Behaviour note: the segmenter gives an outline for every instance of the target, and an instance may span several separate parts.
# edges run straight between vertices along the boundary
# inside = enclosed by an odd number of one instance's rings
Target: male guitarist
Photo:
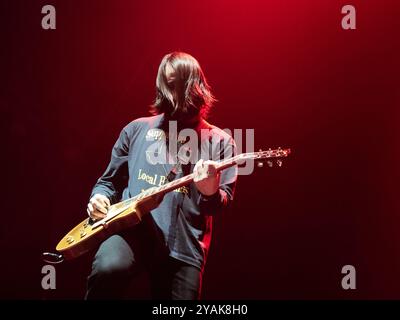
[[[147,271],[149,275],[152,299],[200,299],[202,276],[211,240],[212,218],[232,201],[238,168],[232,167],[217,173],[214,160],[230,157],[235,153],[235,144],[232,138],[223,131],[205,121],[207,113],[215,100],[204,75],[197,61],[191,55],[181,52],[172,52],[163,58],[159,67],[156,83],[157,92],[155,102],[151,108],[153,116],[141,118],[133,121],[123,128],[112,150],[111,160],[106,170],[94,186],[87,209],[89,215],[94,221],[106,217],[108,208],[112,204],[134,196],[151,187],[158,187],[168,182],[194,172],[194,182],[187,186],[168,193],[159,199],[158,206],[145,215],[141,223],[132,228],[110,237],[101,244],[94,258],[91,274],[88,278],[86,299],[110,299],[122,298],[129,285],[129,279],[142,271]],[[189,142],[184,130],[197,133],[198,141],[194,144]]]

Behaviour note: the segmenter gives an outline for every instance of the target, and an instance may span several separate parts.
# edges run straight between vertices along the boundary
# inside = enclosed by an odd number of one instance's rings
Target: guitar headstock
[[[287,157],[291,152],[290,148],[282,149],[283,148],[273,149],[269,148],[268,150],[261,150],[261,148],[258,152],[246,153],[242,154],[241,156],[241,160],[245,160],[252,159],[257,161],[257,166],[259,167],[263,167],[265,161],[267,163],[269,167],[271,167],[276,163],[280,168],[282,165],[283,161],[282,159]]]

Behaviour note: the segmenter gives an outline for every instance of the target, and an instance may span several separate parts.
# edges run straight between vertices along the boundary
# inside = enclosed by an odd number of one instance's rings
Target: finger
[[[202,166],[199,171],[200,171],[200,177],[201,179],[205,179],[209,177],[214,171],[212,169],[212,162],[209,160],[207,160],[202,162]]]
[[[111,206],[110,201],[106,196],[104,199],[104,200],[108,208],[109,207]]]
[[[194,172],[197,172],[198,169],[202,167],[203,159],[200,159],[196,164],[194,168]]]
[[[96,199],[93,199],[92,204],[94,208],[101,212],[105,214],[107,213],[107,210],[101,202],[100,204],[100,201]]]
[[[108,198],[105,196],[101,194],[97,194],[95,195],[94,195],[92,199],[93,201],[97,200],[104,208],[108,208],[106,207],[110,206],[110,202]]]
[[[94,220],[99,220],[105,218],[106,216],[106,215],[98,211],[94,211],[91,216],[91,218],[96,219]]]
[[[194,180],[196,182],[198,181],[198,177],[199,173],[198,171],[201,163],[200,160],[201,162],[201,158],[195,165],[193,170]]]
[[[203,164],[202,169],[203,167],[204,172],[207,172],[209,168],[209,162],[207,161],[206,160]]]
[[[103,214],[107,214],[107,209],[103,206],[97,202],[96,201],[93,205],[93,206],[95,209],[95,211],[101,212]]]
[[[195,174],[194,181],[197,182],[201,181],[207,178],[207,173],[202,167],[200,170],[199,169],[196,176]]]
[[[89,201],[87,208],[88,209],[90,214],[92,214],[94,210],[94,209],[91,203]]]
[[[95,209],[91,203],[89,203],[88,206],[87,211],[89,216],[93,219],[102,219],[106,217],[106,215],[96,210]]]
[[[109,200],[105,197],[101,197],[97,199],[99,200],[98,201],[102,206],[103,207],[106,209],[109,207]]]
[[[200,159],[199,162],[200,167],[204,167],[204,162],[206,162],[202,159]]]
[[[202,171],[203,159],[200,159],[196,164],[193,171],[194,175],[194,181],[196,182],[200,180],[201,180]]]
[[[104,195],[100,194],[96,194],[93,198],[97,200],[98,200],[103,203],[104,201],[104,204],[109,204],[110,202],[108,198],[109,197],[107,197]]]

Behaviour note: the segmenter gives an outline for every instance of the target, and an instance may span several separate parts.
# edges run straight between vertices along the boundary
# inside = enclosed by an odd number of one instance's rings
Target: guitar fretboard
[[[131,203],[134,201],[139,201],[151,196],[159,195],[167,193],[178,188],[186,185],[192,182],[194,178],[194,174],[192,173],[181,178],[174,180],[163,185],[158,187],[153,187],[146,190],[136,196],[126,200],[123,202]],[[239,155],[223,160],[217,163],[217,171],[220,171],[229,167],[235,165],[242,155]]]

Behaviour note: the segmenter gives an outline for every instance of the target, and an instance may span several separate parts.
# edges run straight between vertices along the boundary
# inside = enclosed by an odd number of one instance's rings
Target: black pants
[[[95,256],[92,267],[92,272],[88,278],[86,299],[123,299],[130,284],[130,280],[136,275],[143,271],[148,271],[149,275],[152,299],[193,300],[200,298],[202,274],[201,269],[169,257],[164,248],[157,247],[151,240],[141,237],[137,237],[137,233],[131,232],[112,236],[103,242],[100,246]],[[144,240],[146,245],[142,244]]]

